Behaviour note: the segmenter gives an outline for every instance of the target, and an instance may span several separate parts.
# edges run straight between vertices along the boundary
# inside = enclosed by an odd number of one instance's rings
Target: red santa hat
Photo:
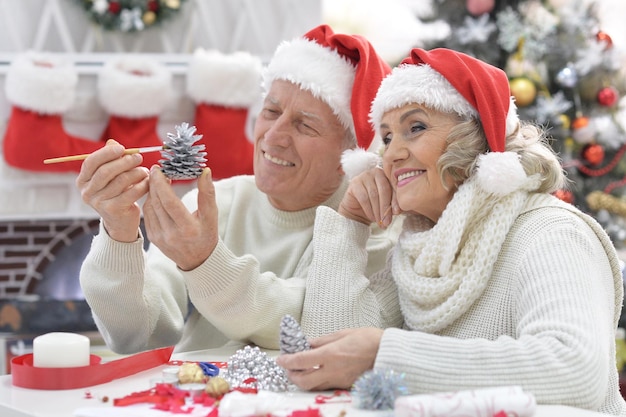
[[[484,177],[484,187],[497,194],[505,194],[516,188],[526,177],[517,155],[510,152],[505,152],[506,137],[514,132],[519,127],[519,120],[506,73],[500,69],[470,56],[450,49],[440,48],[427,51],[416,47],[383,81],[371,107],[370,119],[377,132],[384,112],[412,103],[421,104],[439,111],[458,114],[463,117],[478,118],[483,128],[490,151],[487,155],[480,155],[478,175]]]
[[[273,80],[285,80],[298,85],[329,105],[345,128],[349,129],[355,135],[358,147],[368,149],[373,142],[374,132],[368,118],[371,103],[383,78],[391,72],[391,68],[375,51],[372,45],[363,36],[334,33],[328,25],[320,25],[307,33],[301,38],[281,43],[263,74],[263,87],[267,93]]]

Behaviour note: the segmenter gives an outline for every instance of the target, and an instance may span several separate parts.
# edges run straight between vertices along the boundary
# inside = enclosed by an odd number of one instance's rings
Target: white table
[[[87,408],[107,408],[107,413],[112,417],[125,417],[130,415],[126,407],[113,407],[112,402],[113,398],[121,398],[131,393],[150,388],[150,380],[161,376],[163,369],[168,365],[164,365],[131,376],[88,388],[65,390],[35,390],[12,386],[11,374],[0,376],[0,417],[74,417],[75,410]],[[237,348],[232,346],[228,348],[214,349],[173,355],[172,359],[192,361],[227,361]],[[564,406],[538,406],[534,417],[599,417],[607,415]],[[323,404],[320,409],[323,416],[336,417],[343,411],[347,417],[372,417],[384,414],[380,412],[366,411],[355,409],[348,403]],[[285,401],[298,405],[297,409],[306,409],[308,405],[314,405],[315,394],[298,392],[286,394]],[[178,415],[162,413],[164,417]],[[267,352],[271,357],[276,352]],[[101,399],[108,397],[106,403]]]

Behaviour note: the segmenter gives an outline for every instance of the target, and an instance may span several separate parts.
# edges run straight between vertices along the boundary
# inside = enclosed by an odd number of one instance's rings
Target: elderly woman
[[[372,105],[371,120],[383,140],[382,169],[376,167],[354,178],[337,212],[325,207],[317,208],[315,258],[309,272],[302,322],[303,332],[324,322],[329,334],[311,341],[312,350],[278,357],[277,362],[288,370],[290,378],[303,389],[348,388],[365,371],[374,368],[401,371],[411,393],[446,392],[517,384],[534,395],[539,404],[560,404],[626,416],[626,403],[619,394],[614,337],[624,294],[619,260],[609,238],[594,219],[550,194],[566,185],[559,161],[539,128],[519,121],[504,71],[450,49],[414,50],[383,82]],[[368,225],[374,222],[389,225],[389,208],[405,217],[403,231],[385,269],[368,277],[365,273]]]

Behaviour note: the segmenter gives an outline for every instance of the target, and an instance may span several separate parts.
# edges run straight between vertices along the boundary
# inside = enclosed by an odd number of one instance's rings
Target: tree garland
[[[185,0],[76,0],[85,11],[92,22],[106,30],[110,31],[133,32],[139,32],[156,25],[167,19],[177,15],[181,8],[182,4]]]

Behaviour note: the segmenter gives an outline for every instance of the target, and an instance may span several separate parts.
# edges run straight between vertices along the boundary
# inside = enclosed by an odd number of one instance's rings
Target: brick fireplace
[[[75,220],[63,219],[61,220],[26,220],[10,222],[0,222],[0,299],[23,299],[33,295],[63,300],[83,298],[79,286],[73,284],[69,278],[70,275],[77,276],[80,263],[88,247],[91,236],[98,227],[98,219],[83,219]],[[62,270],[56,263],[63,263]]]

